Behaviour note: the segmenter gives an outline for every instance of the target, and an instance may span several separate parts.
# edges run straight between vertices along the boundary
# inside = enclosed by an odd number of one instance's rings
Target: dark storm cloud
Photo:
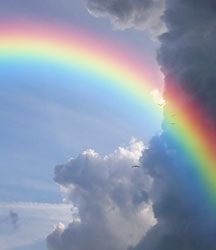
[[[109,0],[111,1],[103,0],[88,0],[87,5],[88,11],[97,17],[109,17],[116,28],[125,29],[127,28],[146,29],[158,34],[164,30],[164,25],[160,18],[164,11],[164,0]]]
[[[148,150],[145,151],[142,158],[142,164],[147,172],[154,179],[151,191],[149,192],[149,196],[153,204],[154,215],[157,220],[157,224],[151,228],[134,250],[185,250],[189,249],[192,250],[215,249],[216,243],[215,237],[216,223],[215,216],[210,215],[208,208],[205,203],[205,199],[201,197],[197,197],[199,194],[196,184],[193,180],[193,174],[186,170],[191,167],[181,158],[181,154],[174,148],[176,147],[170,145],[169,140],[164,133],[163,135],[153,138]]]
[[[216,10],[215,1],[203,1],[200,0],[196,1],[168,1],[168,7],[164,19],[170,31],[161,37],[162,46],[159,52],[159,60],[166,77],[174,76],[187,90],[196,95],[197,99],[212,109],[215,109],[215,105],[213,105],[216,88],[214,83],[216,79],[215,69],[216,55],[214,52],[216,47],[215,41],[216,35],[216,18],[215,14]]]
[[[182,158],[182,154],[177,147],[171,140],[169,136],[169,128],[165,127],[161,136],[153,138],[150,144],[149,149],[144,152],[142,159],[143,166],[152,177],[154,181],[149,197],[152,201],[154,214],[157,220],[157,224],[151,229],[134,250],[201,250],[205,249],[212,250],[216,249],[216,240],[215,236],[216,228],[216,217],[211,212],[205,198],[200,195],[198,184],[194,177],[194,173],[189,171],[190,167],[190,163]],[[162,35],[160,39],[162,44],[158,54],[158,58],[165,76],[165,93],[173,82],[168,80],[175,78],[177,83],[184,89],[208,111],[210,115],[209,119],[206,123],[206,128],[215,121],[216,115],[215,96],[216,98],[216,73],[215,69],[216,61],[216,34],[215,30],[216,18],[216,2],[207,0],[167,0],[167,7],[164,17],[168,30],[168,32]]]
[[[138,163],[140,157],[143,149],[143,143],[133,140],[128,148],[119,148],[113,154],[103,157],[91,150],[86,151],[76,158],[72,159],[68,163],[57,166],[55,170],[55,181],[63,187],[68,199],[78,208],[78,219],[71,223],[66,228],[60,223],[47,238],[47,244],[49,249],[56,250],[73,250],[71,249],[82,250],[90,249],[99,250],[124,250],[131,245],[135,245],[141,238],[143,233],[156,222],[152,216],[152,209],[147,196],[147,191],[152,181],[139,169],[133,169],[132,166]]]

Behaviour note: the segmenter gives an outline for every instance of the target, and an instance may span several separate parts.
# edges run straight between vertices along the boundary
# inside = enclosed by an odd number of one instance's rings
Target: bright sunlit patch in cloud
[[[151,91],[151,94],[153,98],[155,103],[159,105],[164,106],[166,103],[165,98],[164,100],[163,95],[159,89],[155,89]]]

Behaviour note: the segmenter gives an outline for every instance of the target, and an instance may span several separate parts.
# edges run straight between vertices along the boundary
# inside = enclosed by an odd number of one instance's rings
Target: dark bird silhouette
[[[158,106],[163,107],[165,105],[162,103],[158,103]]]
[[[133,166],[131,167],[133,168],[139,168],[141,166],[135,165]]]

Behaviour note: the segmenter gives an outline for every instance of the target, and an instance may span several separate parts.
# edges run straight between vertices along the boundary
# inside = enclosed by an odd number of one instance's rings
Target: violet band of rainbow
[[[30,23],[18,21],[16,22],[4,22],[0,23],[0,61],[7,59],[13,61],[18,59],[21,61],[25,59],[36,60],[48,63],[55,63],[73,70],[77,68],[87,72],[91,72],[97,76],[107,78],[106,83],[113,87],[114,91],[125,92],[129,99],[134,99],[143,105],[143,109],[155,114],[155,116],[160,116],[161,111],[156,104],[150,92],[155,88],[155,82],[151,77],[146,64],[127,51],[114,44],[105,41],[88,32],[53,24],[34,22]],[[166,97],[167,104],[165,122],[168,124],[173,122],[172,113],[175,113],[175,125],[170,130],[177,143],[180,144],[184,151],[191,159],[194,167],[200,177],[207,196],[216,204],[216,167],[215,132],[215,128],[207,129],[205,121],[209,118],[206,112],[197,104],[182,105],[187,94],[174,88]]]

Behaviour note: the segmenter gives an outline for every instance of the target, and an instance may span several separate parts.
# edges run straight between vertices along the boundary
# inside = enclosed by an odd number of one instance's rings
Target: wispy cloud
[[[13,248],[20,247],[30,244],[32,244],[37,241],[45,239],[46,236],[52,229],[54,225],[61,221],[66,224],[74,219],[72,217],[71,205],[63,204],[34,203],[28,203],[18,202],[20,203],[13,202],[15,203],[0,203],[0,217],[6,219],[1,220],[0,227],[0,245],[2,250],[8,250]]]

